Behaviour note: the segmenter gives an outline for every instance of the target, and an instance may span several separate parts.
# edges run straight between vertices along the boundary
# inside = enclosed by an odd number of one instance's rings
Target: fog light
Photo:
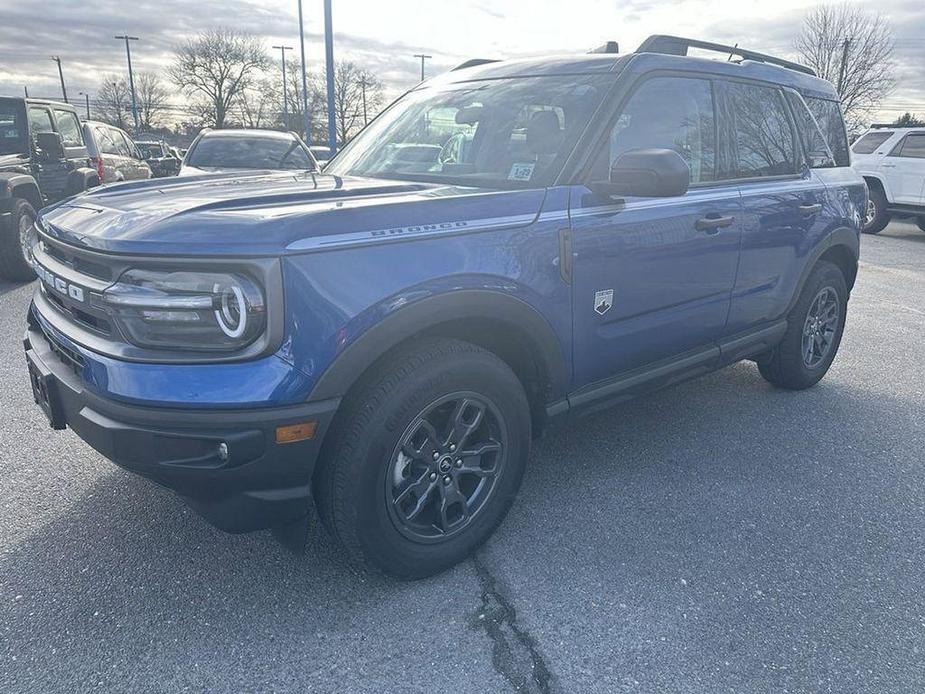
[[[310,439],[314,436],[317,424],[315,421],[306,422],[277,427],[276,432],[276,443],[281,444],[295,442]]]
[[[226,462],[229,458],[229,449],[227,443],[222,442],[218,445],[217,452],[218,456],[221,461]]]

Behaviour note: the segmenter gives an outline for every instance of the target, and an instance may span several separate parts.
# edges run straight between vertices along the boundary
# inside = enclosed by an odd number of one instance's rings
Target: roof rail
[[[587,52],[590,54],[619,54],[619,45],[617,41],[607,41],[602,45]]]
[[[481,65],[490,63],[499,62],[499,59],[493,59],[475,58],[466,61],[455,67],[451,71],[461,70]]]
[[[815,71],[807,66],[765,54],[733,46],[667,35],[653,35],[644,40],[635,53],[656,53],[681,56],[687,56],[689,48],[695,48],[729,54],[730,58],[735,55],[748,60],[765,63],[772,64],[816,77]]]

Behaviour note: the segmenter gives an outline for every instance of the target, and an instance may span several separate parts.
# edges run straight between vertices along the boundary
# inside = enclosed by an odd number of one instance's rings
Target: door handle
[[[800,213],[804,216],[809,216],[817,213],[822,210],[822,205],[818,203],[812,204],[800,205],[798,208]]]
[[[883,169],[884,168],[895,168],[896,166],[895,164],[891,164],[885,163],[881,165]]]
[[[705,231],[709,233],[718,233],[720,228],[731,226],[735,221],[735,216],[730,216],[708,215],[700,219],[695,224],[695,228],[699,231]]]

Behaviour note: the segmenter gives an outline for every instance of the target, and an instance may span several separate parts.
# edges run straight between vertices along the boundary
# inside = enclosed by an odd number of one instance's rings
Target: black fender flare
[[[32,175],[16,171],[0,172],[0,210],[7,211],[11,209],[14,199],[22,199],[26,200],[37,210],[43,206],[41,193],[38,184]]]
[[[824,243],[820,243],[816,246],[804,265],[795,291],[785,315],[789,313],[797,302],[805,284],[814,267],[823,256],[834,248],[841,247],[849,252],[854,261],[856,270],[860,255],[860,239],[857,231],[847,227],[840,227],[831,232]],[[852,287],[849,283],[849,292]]]
[[[75,195],[100,184],[98,172],[88,167],[80,167],[69,173],[67,179],[66,192],[66,196]]]
[[[567,386],[568,373],[565,359],[556,334],[546,319],[528,303],[511,295],[489,290],[458,290],[421,299],[402,308],[367,330],[338,355],[321,375],[309,397],[309,401],[343,397],[374,362],[397,345],[415,335],[453,319],[488,319],[507,324],[528,338],[535,360],[539,359],[541,369],[547,380],[547,397],[551,400],[563,397]]]

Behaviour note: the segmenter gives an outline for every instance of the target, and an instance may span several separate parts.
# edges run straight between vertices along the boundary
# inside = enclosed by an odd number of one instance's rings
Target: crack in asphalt
[[[477,556],[473,556],[472,561],[481,589],[481,605],[476,615],[475,626],[485,631],[492,642],[492,662],[495,669],[513,686],[515,691],[542,694],[553,694],[553,677],[549,668],[539,651],[534,637],[517,624],[517,613],[511,602],[499,589],[497,580]]]

